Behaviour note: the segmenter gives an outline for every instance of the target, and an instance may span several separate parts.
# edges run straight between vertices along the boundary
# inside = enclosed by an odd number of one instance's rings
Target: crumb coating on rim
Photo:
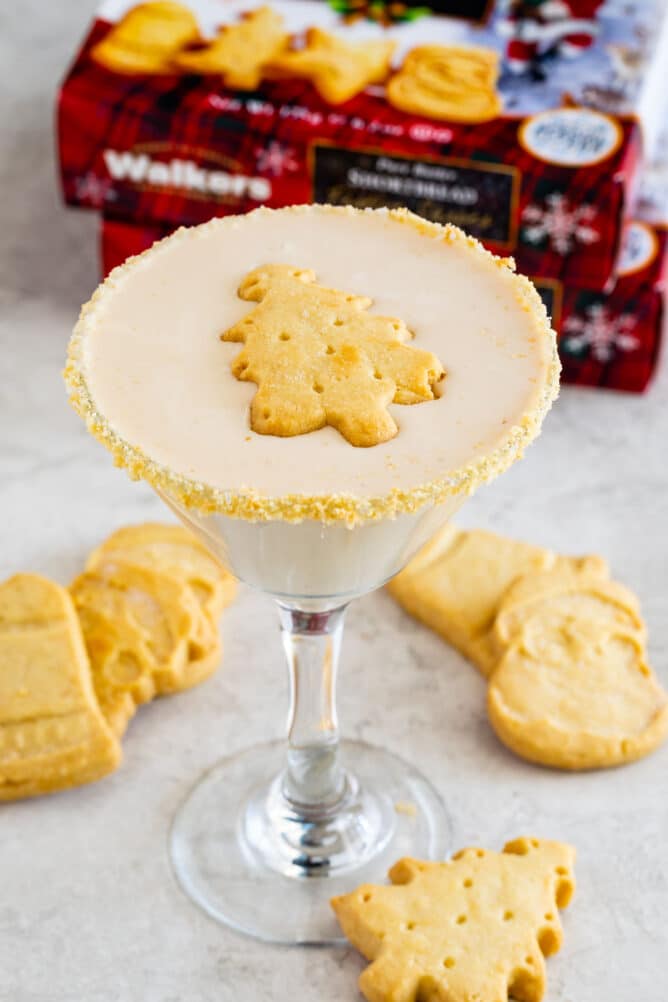
[[[352,207],[317,206],[317,211],[351,215],[379,213],[399,224],[409,225],[423,235],[453,245],[465,246],[471,253],[512,274],[515,296],[521,308],[527,313],[536,338],[548,340],[549,353],[543,386],[535,405],[527,409],[520,420],[508,430],[495,448],[465,465],[444,472],[442,477],[407,488],[396,488],[375,497],[349,493],[312,495],[296,494],[269,496],[246,487],[234,490],[215,487],[179,473],[153,460],[138,446],[121,437],[96,406],[86,380],[84,346],[88,333],[94,328],[97,310],[113,292],[127,271],[173,242],[197,239],[214,228],[229,226],[236,216],[219,217],[197,227],[182,228],[114,269],[82,308],[68,346],[68,358],[64,374],[71,405],[85,422],[89,432],[111,452],[116,465],[125,469],[132,479],[142,479],[186,508],[205,514],[219,513],[252,521],[281,520],[294,523],[307,519],[354,525],[413,512],[429,504],[436,504],[453,495],[468,495],[509,468],[539,434],[543,420],[558,395],[560,369],[556,337],[542,299],[528,278],[517,274],[512,258],[500,258],[485,249],[479,241],[450,224],[443,225],[429,222],[405,209],[356,209]],[[260,207],[247,215],[254,216],[278,211],[300,213],[312,211],[310,204],[276,210]]]

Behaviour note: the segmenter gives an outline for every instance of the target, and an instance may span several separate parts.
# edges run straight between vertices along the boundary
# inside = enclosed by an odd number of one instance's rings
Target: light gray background
[[[0,1000],[6,1002],[266,1002],[290,998],[329,1002],[358,999],[355,983],[363,964],[353,950],[271,948],[225,930],[201,915],[177,889],[168,867],[165,840],[169,818],[197,774],[219,756],[280,733],[287,689],[270,601],[245,591],[224,618],[225,661],[217,677],[193,692],[144,708],[127,734],[123,769],[98,785],[45,799],[0,807]],[[575,776],[543,771],[516,760],[497,743],[485,722],[483,681],[461,658],[398,610],[384,593],[360,600],[350,611],[342,672],[341,715],[344,733],[386,745],[420,765],[448,799],[456,847],[473,842],[496,848],[520,833],[573,840],[578,852],[578,897],[565,918],[565,949],[549,965],[549,1002],[630,1002],[631,997],[657,1001],[665,996],[668,919],[666,775],[668,748],[625,770]],[[118,524],[167,516],[147,486],[130,483],[67,407],[60,375],[68,332],[97,280],[97,222],[92,214],[63,210],[56,190],[52,126],[55,88],[88,22],[94,0],[54,3],[21,0],[0,10],[0,64],[2,71],[0,226],[0,577],[29,568],[68,582],[80,568],[88,550]],[[610,559],[617,575],[640,594],[649,626],[652,663],[668,685],[666,466],[668,370],[644,398],[567,389],[523,463],[468,503],[461,520],[575,553],[598,551]]]

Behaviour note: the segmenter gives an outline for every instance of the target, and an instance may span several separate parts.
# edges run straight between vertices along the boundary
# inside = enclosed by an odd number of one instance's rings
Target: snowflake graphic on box
[[[571,206],[566,195],[560,192],[552,192],[546,196],[542,205],[531,203],[527,205],[522,215],[523,229],[523,236],[526,242],[537,246],[547,240],[552,249],[563,256],[569,254],[578,244],[591,245],[600,239],[599,233],[592,226],[598,215],[596,208],[586,203],[576,206]]]
[[[277,141],[271,141],[267,147],[256,150],[257,168],[260,173],[269,174],[275,177],[280,176],[287,172],[293,172],[299,169],[300,165],[292,148]]]
[[[80,176],[75,179],[75,191],[77,200],[85,202],[94,208],[101,208],[106,202],[115,201],[117,194],[113,187],[112,179],[102,179],[89,170],[86,174]]]
[[[640,344],[639,339],[633,333],[636,327],[636,318],[628,312],[618,315],[612,314],[603,303],[596,303],[587,307],[584,314],[568,317],[563,326],[564,336],[560,345],[567,353],[580,355],[589,353],[597,362],[604,363],[610,362],[618,352],[629,352],[638,348]]]

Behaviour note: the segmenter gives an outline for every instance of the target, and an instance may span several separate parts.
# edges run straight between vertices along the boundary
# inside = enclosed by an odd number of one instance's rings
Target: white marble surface
[[[4,1002],[277,1002],[288,997],[325,1002],[358,999],[355,982],[363,964],[353,950],[283,949],[261,945],[215,925],[186,900],[171,877],[166,854],[167,821],[196,775],[219,756],[281,732],[285,682],[272,608],[262,597],[244,591],[225,619],[226,662],[217,677],[197,690],[143,709],[127,736],[123,769],[106,781],[71,793],[0,808],[0,999]],[[666,997],[668,801],[666,795],[668,748],[625,770],[577,776],[541,771],[514,758],[497,743],[485,722],[483,682],[461,658],[406,616],[382,593],[362,599],[351,609],[345,646],[340,710],[344,733],[387,745],[420,765],[447,797],[456,847],[475,841],[493,848],[521,832],[572,840],[578,849],[578,899],[565,918],[565,949],[549,963],[549,1002],[625,1002]],[[41,571],[66,583],[80,567],[86,553],[105,533],[124,523],[166,516],[148,488],[127,480],[69,410],[60,377],[66,340],[77,311],[96,282],[96,222],[92,216],[63,209],[58,202],[53,161],[52,119],[54,88],[85,25],[94,0],[48,4],[24,1],[0,11],[2,230],[0,266],[0,579],[21,568]],[[566,390],[526,460],[470,502],[461,519],[571,552],[596,551],[609,557],[618,576],[640,594],[650,629],[652,662],[668,685],[668,532],[667,509],[668,371],[644,398]]]

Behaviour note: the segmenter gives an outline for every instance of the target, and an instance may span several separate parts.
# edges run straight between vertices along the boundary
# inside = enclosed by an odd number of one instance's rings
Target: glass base
[[[279,742],[259,745],[219,762],[198,782],[176,814],[170,834],[170,856],[177,879],[188,896],[215,920],[263,940],[283,944],[331,944],[344,942],[329,903],[331,897],[350,891],[363,882],[385,882],[388,868],[400,857],[443,858],[450,849],[450,828],[445,808],[437,792],[415,768],[389,752],[358,741],[341,741],[340,760],[345,772],[345,786],[340,801],[315,813],[288,801],[283,793],[283,778],[274,776],[285,747]]]

